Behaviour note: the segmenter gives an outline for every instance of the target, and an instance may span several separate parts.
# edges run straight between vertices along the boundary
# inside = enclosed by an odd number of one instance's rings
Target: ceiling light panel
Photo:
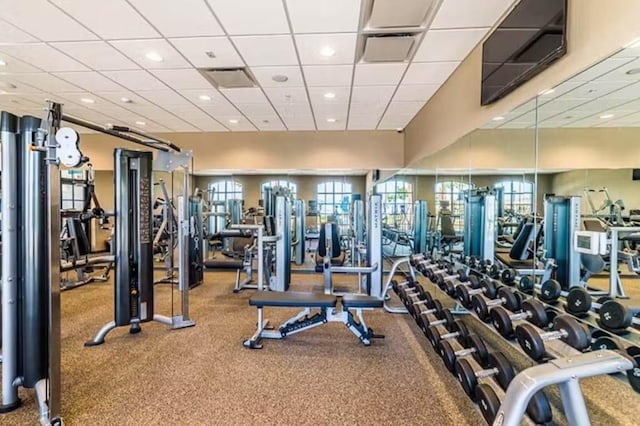
[[[381,85],[396,85],[400,80],[407,67],[406,63],[387,63],[382,64],[357,64],[356,66],[354,78],[354,86]]]
[[[189,68],[192,66],[164,39],[151,39],[149,40],[123,40],[108,42],[114,47],[144,68],[149,69],[166,69]],[[159,55],[162,59],[161,61],[150,60],[147,56],[151,53]]]
[[[132,91],[143,90],[162,90],[167,89],[166,85],[147,71],[143,70],[132,70],[130,71],[110,71],[102,72],[102,74],[108,77],[124,87]]]
[[[479,29],[439,30],[431,30],[427,32],[413,59],[416,62],[458,61],[462,61],[487,33],[488,28],[483,28]]]
[[[335,117],[330,117],[327,119],[331,120],[335,119],[336,121],[332,122],[327,120],[324,116],[323,119],[317,120],[317,126],[318,130],[322,130],[326,131],[330,130],[337,131],[342,131],[346,130],[346,115],[343,115]]]
[[[101,41],[93,41],[89,42],[76,42],[52,43],[52,46],[97,71],[139,69],[140,67],[113,47],[105,42]]]
[[[83,0],[50,0],[55,4],[102,38],[111,40],[118,39],[152,38],[160,36],[147,21],[142,18],[125,0],[113,0],[96,2]]]
[[[12,0],[5,0],[1,2],[2,18],[24,31],[44,41],[57,41],[94,40],[99,38],[76,21],[45,0],[16,1]]]
[[[277,35],[275,36],[251,36],[233,37],[232,39],[244,61],[250,66],[276,66],[297,65],[298,62],[292,38],[288,35]]]
[[[224,32],[211,12],[204,1],[198,0],[165,1],[160,4],[157,0],[130,0],[128,1],[156,28],[166,37],[211,36],[224,35]]]
[[[0,20],[0,43],[25,43],[36,42],[39,40],[31,36],[17,27],[5,21]]]
[[[303,67],[303,70],[307,86],[312,87],[350,86],[351,84],[353,72],[353,65],[326,65],[312,66],[308,65]]]
[[[430,84],[426,85],[401,85],[399,86],[393,100],[400,101],[420,101],[425,102],[431,98],[436,92],[440,86],[439,84]]]
[[[186,98],[193,103],[199,106],[207,106],[217,102],[224,99],[220,93],[215,89],[211,87],[205,89],[187,89],[177,90],[179,94]]]
[[[227,68],[241,67],[245,65],[243,61],[234,47],[227,37],[204,37],[202,38],[192,38],[170,39],[171,44],[197,68]]]
[[[109,79],[98,73],[93,71],[88,71],[86,72],[76,72],[54,73],[54,75],[67,81],[72,84],[90,92],[97,91],[122,91],[123,87]]]
[[[207,0],[211,7],[223,26],[229,35],[250,35],[289,34],[289,28],[283,5],[282,0]]]
[[[70,57],[43,43],[36,44],[6,45],[0,46],[0,51],[23,61],[29,64],[49,72],[66,71],[86,71],[89,69]]]
[[[154,70],[150,72],[170,87],[177,90],[186,89],[206,89],[211,88],[211,84],[195,69],[174,69],[170,70]]]
[[[434,19],[430,26],[431,29],[456,28],[492,27],[498,20],[515,2],[515,0],[443,0],[443,1]]]
[[[320,104],[331,105],[338,104],[349,101],[350,94],[351,90],[349,87],[314,87],[308,89],[309,95],[311,100],[315,105],[316,103]],[[329,92],[334,93],[335,97],[328,99],[324,95]]]
[[[357,33],[343,33],[341,34],[318,34],[296,35],[295,39],[302,65],[329,65],[354,64]],[[325,56],[321,54],[324,47],[330,47],[335,50],[334,56]]]
[[[320,1],[298,0],[286,0],[287,7],[291,21],[293,32],[298,34],[307,33],[355,32],[358,30],[361,3],[360,0],[324,0]]]
[[[300,67],[296,66],[292,66],[288,67],[252,67],[250,70],[258,82],[263,88],[276,87],[304,87],[304,83]],[[284,82],[278,82],[273,79],[274,76],[286,76],[287,80]]]
[[[404,84],[443,84],[458,66],[460,62],[434,62],[432,63],[414,63],[410,65],[402,82]]]

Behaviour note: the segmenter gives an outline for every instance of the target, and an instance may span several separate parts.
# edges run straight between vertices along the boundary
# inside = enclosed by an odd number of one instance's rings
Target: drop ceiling
[[[329,130],[403,129],[512,4],[515,0],[402,0],[418,8],[425,2],[426,17],[411,23],[416,40],[406,61],[367,64],[360,59],[366,36],[377,32],[368,24],[384,24],[385,13],[370,15],[376,3],[387,12],[398,0],[52,0],[0,0],[0,67],[0,108],[19,114],[40,114],[45,98],[65,103],[65,112],[100,124],[121,123],[154,132]],[[218,90],[197,70],[201,68],[245,68],[255,79],[257,87]],[[397,21],[402,14],[393,14],[388,19]],[[387,27],[378,33],[393,32]]]
[[[591,67],[554,88],[543,92],[538,97],[537,121],[540,128],[589,128],[612,127],[640,127],[640,41]],[[534,128],[536,121],[536,100],[534,99],[485,124],[484,128],[496,128],[513,129]]]

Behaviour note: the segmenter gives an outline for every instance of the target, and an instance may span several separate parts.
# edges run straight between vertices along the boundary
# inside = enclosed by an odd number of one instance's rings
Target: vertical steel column
[[[190,186],[188,169],[185,167],[183,170],[183,196],[178,197],[179,219],[179,227],[180,231],[179,240],[179,257],[180,261],[179,284],[179,288],[182,304],[181,309],[181,313],[184,320],[189,320],[189,255],[188,251],[189,239],[189,209],[188,202],[190,190]]]
[[[367,292],[370,296],[377,297],[383,297],[382,292],[383,261],[382,260],[382,199],[380,194],[370,195],[368,206],[369,210],[367,219],[368,227],[367,225],[368,237],[367,248],[368,266],[378,265],[377,269],[369,274],[367,281]]]
[[[291,206],[286,197],[277,195],[275,203],[276,234],[278,237],[276,244],[276,286],[275,291],[287,291],[290,283],[291,265]]]
[[[304,263],[305,257],[305,203],[303,199],[299,199],[295,201],[295,232],[297,243],[295,247],[295,260],[296,264],[300,265]]]
[[[20,403],[17,392],[17,387],[12,383],[18,375],[18,358],[19,354],[18,341],[18,288],[20,277],[18,265],[20,258],[18,240],[19,212],[18,196],[19,192],[18,186],[20,171],[20,155],[17,137],[19,121],[18,117],[6,112],[2,112],[0,122],[0,133],[2,156],[2,187],[3,191],[2,208],[2,353],[2,404],[0,408],[0,412],[8,412],[18,407]]]
[[[481,241],[482,249],[481,258],[489,261],[493,263],[495,260],[495,247],[496,225],[496,196],[491,194],[487,194],[482,197],[483,209],[483,237]]]

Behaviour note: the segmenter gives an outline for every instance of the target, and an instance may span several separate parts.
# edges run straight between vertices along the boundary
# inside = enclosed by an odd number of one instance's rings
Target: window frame
[[[434,188],[435,204],[435,208],[438,216],[440,216],[442,201],[449,201],[449,208],[452,214],[452,220],[454,229],[457,233],[462,232],[464,225],[465,205],[464,194],[473,188],[469,183],[453,179],[440,181],[435,183]],[[449,190],[443,190],[438,188],[449,184]]]
[[[326,223],[329,217],[334,215],[342,233],[348,230],[351,205],[353,198],[353,183],[349,182],[334,180],[319,182],[316,187],[316,198],[318,209],[320,223]],[[341,208],[346,196],[347,197],[348,207],[346,212],[337,212],[337,208]],[[338,196],[341,200],[339,204],[335,202]],[[333,206],[333,212],[329,213],[327,210]],[[326,201],[330,199],[334,201]],[[328,207],[326,210],[324,207]]]
[[[243,200],[244,191],[243,184],[237,180],[233,179],[225,179],[212,182],[210,182],[207,187],[209,196],[211,196],[211,188],[215,189],[212,199],[208,202],[223,202],[226,204],[230,200]],[[219,190],[219,185],[223,185],[224,192]]]
[[[533,210],[534,194],[534,183],[526,180],[511,180],[507,179],[499,182],[494,183],[493,188],[503,188],[502,205],[503,211],[511,210],[517,214],[526,215],[530,214]],[[521,187],[516,189],[516,185]],[[526,201],[527,197],[530,201]],[[525,201],[522,201],[523,197]]]
[[[297,183],[286,179],[272,179],[274,180],[264,181],[261,185],[261,194],[264,193],[264,188],[269,187],[273,188],[277,186],[283,187],[288,189],[292,199],[293,200],[297,199]]]
[[[393,179],[376,184],[375,189],[376,194],[381,194],[383,211],[383,222],[384,224],[400,231],[407,232],[411,230],[413,221],[413,184],[403,179]],[[406,194],[406,198],[402,200],[398,200],[398,194]],[[401,205],[405,205],[405,211],[402,213]],[[406,192],[399,192],[399,189],[406,189]]]

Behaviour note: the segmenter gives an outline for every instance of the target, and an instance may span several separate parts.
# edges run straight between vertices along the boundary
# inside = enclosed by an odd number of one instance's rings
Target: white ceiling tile
[[[382,64],[357,64],[356,66],[354,78],[354,86],[377,85],[397,85],[401,78],[407,67],[407,63],[386,63]]]
[[[567,99],[592,99],[603,96],[629,85],[629,82],[620,82],[598,81],[592,81],[584,84],[565,94],[562,98]]]
[[[358,30],[360,11],[360,0],[324,0],[320,1],[312,0],[286,0],[286,2],[294,33],[318,33],[341,32],[354,32]]]
[[[124,87],[132,91],[143,90],[166,90],[167,88],[163,83],[148,72],[144,70],[131,70],[129,71],[110,71],[102,72],[102,74],[108,77]]]
[[[168,69],[189,68],[190,64],[181,56],[179,52],[175,49],[164,39],[148,39],[146,40],[121,40],[109,42],[110,44],[140,65],[147,69]],[[159,54],[163,60],[159,62],[148,59],[145,55],[151,52]]]
[[[571,81],[576,82],[585,82],[593,80],[599,77],[608,75],[612,71],[632,61],[632,58],[609,58],[596,64],[575,76],[571,78]]]
[[[260,103],[235,103],[236,108],[240,110],[244,114],[249,117],[256,116],[266,116],[275,115],[275,112],[272,107],[267,101]]]
[[[275,87],[271,88],[265,88],[266,94],[271,102],[277,107],[278,105],[301,104],[308,104],[307,90],[303,87]]]
[[[191,123],[203,131],[210,132],[228,132],[229,130],[218,122],[212,118],[205,120],[192,120]]]
[[[277,115],[265,115],[263,116],[251,116],[249,117],[251,120],[260,131],[282,131],[286,130],[285,126]]]
[[[0,43],[23,43],[36,42],[39,40],[34,37],[28,34],[17,27],[13,25],[8,22],[0,20]]]
[[[210,5],[223,26],[229,35],[247,35],[258,34],[262,35],[271,34],[285,34],[289,33],[289,28],[282,2],[282,0],[207,0]]]
[[[174,89],[178,90],[187,89],[207,89],[213,87],[196,69],[178,69],[176,70],[154,70],[150,72],[155,75],[155,76]]]
[[[328,65],[310,66],[308,65],[303,67],[306,82],[309,87],[319,86],[320,87],[350,86],[351,84],[353,72],[353,65]]]
[[[539,104],[541,105],[552,100],[561,96],[582,85],[584,83],[580,82],[566,81],[554,87],[550,90],[542,91],[538,99]],[[535,105],[535,102],[533,102],[532,109]]]
[[[228,102],[225,98],[220,98],[206,105],[199,104],[199,106],[209,114],[215,117],[220,116],[236,116],[241,114],[234,105]]]
[[[200,132],[200,129],[178,118],[170,120],[166,119],[161,123],[170,129],[175,132]]]
[[[431,25],[432,29],[451,28],[490,27],[492,27],[514,2],[514,0],[444,0]]]
[[[183,54],[195,67],[202,68],[208,68],[241,67],[245,65],[235,48],[227,37],[202,37],[200,38],[193,38],[171,39],[169,40],[179,52]],[[206,54],[211,51],[212,57]]]
[[[447,80],[448,78],[458,66],[460,62],[435,62],[433,63],[414,63],[410,65],[402,83],[407,85],[416,84],[441,84]]]
[[[179,104],[165,105],[164,108],[171,113],[190,123],[194,124],[193,121],[198,120],[205,121],[211,118],[208,114],[197,107],[189,103],[185,104]]]
[[[399,101],[420,101],[425,102],[429,100],[436,92],[440,86],[439,84],[415,85],[403,85],[405,84],[399,86],[397,91],[394,97],[394,100]]]
[[[19,59],[27,63],[49,72],[66,71],[85,71],[89,69],[70,57],[43,43],[35,44],[7,45],[0,46],[0,51]]]
[[[336,115],[325,115],[320,117],[320,118],[316,120],[317,125],[317,129],[320,131],[324,130],[325,131],[342,131],[346,130],[346,124],[347,122],[346,115],[334,116]],[[327,121],[327,117],[331,119],[336,119],[335,123]]]
[[[594,81],[618,81],[635,82],[640,81],[640,73],[631,70],[640,70],[640,59],[635,59],[599,77]],[[609,62],[612,60],[608,60],[605,62]],[[631,71],[631,73],[627,72]]]
[[[329,103],[318,101],[312,101],[313,109],[317,124],[322,121],[326,121],[326,119],[335,119],[345,121],[347,117],[348,113],[349,107],[348,101],[344,101]]]
[[[441,30],[429,30],[426,34],[412,61],[419,62],[458,61],[462,61],[468,54],[478,43],[487,32],[489,28],[483,28],[479,29]]]
[[[355,59],[355,52],[357,37],[357,33],[343,33],[339,34],[324,34],[296,35],[295,39],[298,50],[300,56],[300,60],[303,65],[320,65],[353,64]],[[326,48],[331,48],[336,52],[331,56],[323,56],[321,52]]]
[[[44,41],[96,40],[97,36],[84,27],[50,3],[44,0],[0,0],[0,10],[2,10],[2,19],[6,20],[21,30],[26,32]]]
[[[234,89],[220,89],[220,92],[226,96],[229,100],[235,104],[240,103],[257,103],[266,102],[267,100],[263,93],[261,89],[257,88],[236,88]]]
[[[224,32],[211,12],[204,1],[200,0],[167,0],[160,2],[157,0],[129,0],[130,3],[166,37],[207,36],[223,35]]]
[[[310,120],[293,120],[285,121],[286,126],[289,131],[315,131],[316,127],[313,120],[309,119]]]
[[[142,97],[153,103],[162,107],[169,105],[175,106],[180,105],[187,105],[191,106],[190,102],[180,95],[172,90],[163,90],[139,90],[135,92]]]
[[[50,0],[54,3],[102,38],[105,39],[119,39],[150,38],[157,37],[160,35],[124,0],[95,1],[77,0]]]
[[[381,117],[378,115],[355,115],[352,113],[349,117],[347,128],[349,130],[375,130]]]
[[[301,70],[299,66],[289,66],[287,67],[252,67],[250,70],[262,88],[299,87],[304,87],[304,83]],[[284,82],[279,82],[272,80],[275,75],[287,76],[288,80]]]
[[[386,109],[387,104],[381,103],[376,104],[372,104],[354,103],[352,102],[350,106],[349,111],[350,117],[355,115],[360,116],[369,116],[376,117],[380,118]]]
[[[132,116],[134,120],[138,120],[143,117],[154,120],[161,121],[167,118],[171,119],[176,118],[166,111],[154,105],[135,105],[129,105],[128,108],[132,112]]]
[[[6,65],[0,67],[0,71],[4,73],[27,73],[42,72],[43,70],[28,64],[20,60],[9,56],[5,54],[0,53],[0,58]]]
[[[406,116],[411,118],[417,114],[424,105],[424,103],[419,101],[409,101],[405,102],[397,101],[392,101],[389,106],[385,115],[396,116]]]
[[[253,131],[257,129],[251,123],[251,122],[241,115],[221,115],[214,117],[231,131]]]
[[[52,43],[51,45],[69,56],[98,71],[139,69],[140,67],[117,50],[103,41],[93,41],[89,42],[76,42]]]
[[[412,119],[405,116],[396,116],[385,114],[385,115],[380,122],[379,127],[378,125],[378,130],[391,130],[402,129],[406,127],[411,120]]]
[[[351,103],[378,104],[382,104],[386,105],[390,100],[397,86],[354,86],[352,91],[351,98]]]
[[[212,87],[204,89],[189,89],[177,90],[179,94],[186,98],[194,104],[204,109],[210,108],[211,106],[221,104],[228,104],[228,102],[218,90]]]
[[[279,115],[287,122],[294,121],[294,122],[301,121],[305,121],[309,120],[313,123],[313,115],[309,103],[305,102],[306,103],[292,104],[287,104],[275,105]]]
[[[268,66],[291,65],[297,65],[298,62],[292,38],[288,35],[278,35],[274,36],[247,36],[233,37],[232,39],[244,61],[250,66]]]
[[[330,106],[337,104],[348,104],[351,90],[349,87],[314,87],[308,89],[311,101],[314,105],[318,104],[322,104]],[[330,93],[335,96],[328,98],[324,95]]]
[[[152,105],[148,101],[131,91],[121,90],[123,91],[111,91],[105,92],[97,91],[93,92],[98,96],[107,100],[113,103],[121,105],[124,108],[128,108],[137,105]],[[124,98],[128,99],[132,102],[126,103],[121,100]]]
[[[55,76],[67,81],[72,84],[90,92],[97,91],[122,91],[123,87],[117,84],[111,80],[94,71],[86,71],[84,72],[76,72],[54,73]]]
[[[46,92],[71,92],[75,91],[80,92],[82,89],[50,74],[42,73],[37,73],[35,74],[17,74],[13,76],[17,80]]]

